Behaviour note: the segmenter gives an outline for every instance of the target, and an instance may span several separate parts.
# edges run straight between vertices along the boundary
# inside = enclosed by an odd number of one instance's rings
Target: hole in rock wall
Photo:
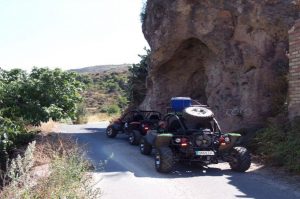
[[[188,96],[199,101],[204,104],[207,104],[206,88],[208,79],[206,75],[206,69],[205,67],[212,54],[206,45],[199,40],[200,39],[192,38],[182,42],[178,49],[174,53],[170,60],[160,66],[156,72],[154,82],[153,83],[154,89],[157,99],[162,107],[166,107],[169,106],[169,102],[171,97],[178,96]]]

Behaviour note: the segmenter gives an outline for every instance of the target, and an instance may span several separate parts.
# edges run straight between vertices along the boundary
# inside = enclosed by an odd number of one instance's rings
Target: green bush
[[[118,95],[118,105],[121,109],[125,109],[126,108],[128,104],[128,100],[126,96],[124,96],[120,95],[119,97]]]
[[[9,157],[11,151],[15,148],[17,148],[29,142],[33,139],[35,133],[31,132],[27,132],[24,127],[20,124],[13,123],[12,121],[6,118],[4,118],[0,117],[0,166],[4,166]]]
[[[78,124],[82,124],[87,123],[87,114],[86,105],[83,103],[81,103],[77,105],[76,117],[74,121],[73,119],[73,123]]]
[[[115,105],[111,105],[107,107],[106,112],[110,115],[115,114],[119,114],[121,111],[119,107],[120,106]]]
[[[260,130],[257,134],[254,141],[257,148],[256,152],[263,156],[266,163],[275,166],[282,166],[292,172],[300,173],[300,121],[298,118],[298,121],[293,123],[293,125],[284,126],[280,126],[276,124],[272,124],[267,128]]]
[[[91,77],[89,75],[85,74],[79,74],[76,79],[77,81],[81,82],[86,85],[89,86],[91,85],[93,81]]]
[[[103,90],[108,93],[123,92],[127,89],[127,76],[126,74],[110,73],[111,74],[106,74],[102,76],[101,76],[96,80],[94,82],[95,84],[99,84],[99,88],[102,90]]]
[[[119,88],[119,87],[117,83],[115,82],[107,82],[106,87],[106,89],[108,93],[115,92],[120,89]]]

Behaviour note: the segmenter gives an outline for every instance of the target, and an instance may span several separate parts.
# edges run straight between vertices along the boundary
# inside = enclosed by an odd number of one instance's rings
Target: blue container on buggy
[[[172,109],[176,112],[181,112],[186,108],[191,106],[192,104],[192,99],[189,97],[173,97],[171,100],[171,105]]]

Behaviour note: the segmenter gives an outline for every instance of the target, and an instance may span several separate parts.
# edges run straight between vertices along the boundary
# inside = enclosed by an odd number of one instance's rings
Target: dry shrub
[[[117,114],[109,115],[106,113],[97,113],[93,114],[88,114],[80,117],[74,122],[77,124],[83,124],[96,122],[109,121],[113,120],[119,117],[121,115]]]
[[[85,173],[91,168],[90,164],[86,159],[81,147],[72,139],[68,137],[61,138],[60,136],[53,136],[49,138],[43,141],[47,143],[42,146],[46,146],[41,149],[44,155],[47,158],[51,159],[50,168],[51,173],[49,177],[43,180],[34,188],[36,192],[34,196],[38,198],[96,198],[100,196],[100,189],[95,189],[92,183],[92,177]]]
[[[78,118],[74,121],[72,122],[75,124],[84,124],[88,123],[88,116],[87,115],[84,115],[77,117]]]
[[[6,173],[3,174],[2,178],[4,187],[2,192],[0,194],[0,198],[25,198],[23,197],[30,189],[31,180],[31,176],[30,172],[33,166],[34,162],[34,157],[33,159],[35,149],[35,145],[36,143],[34,140],[33,142],[29,144],[22,158],[19,154],[16,158],[11,160],[9,165],[8,165]]]
[[[29,131],[40,132],[44,134],[47,134],[54,131],[54,130],[57,126],[58,123],[50,119],[48,122],[42,123],[41,122],[40,126],[34,126],[30,125],[26,126],[26,130]]]
[[[38,135],[36,138],[37,143],[36,146],[37,150],[36,150],[34,155],[35,159],[35,166],[43,165],[44,164],[48,164],[53,160],[56,155],[61,156],[65,154],[68,154],[75,150],[75,149],[78,150],[78,145],[72,137],[66,135],[62,136],[58,134],[50,134],[46,135]],[[83,150],[81,150],[80,153],[83,154]]]
[[[39,130],[42,132],[53,132],[53,131],[56,127],[57,126],[57,122],[55,122],[51,120],[46,123],[41,123],[41,127],[40,125]]]
[[[91,167],[85,156],[82,149],[71,137],[61,136],[57,134],[50,134],[47,136],[38,136],[34,149],[31,144],[25,153],[24,157],[12,161],[8,170],[7,175],[11,181],[3,190],[0,196],[0,198],[100,198],[100,190],[94,187],[93,181],[91,176],[86,173],[91,169]],[[48,175],[35,179],[33,177],[33,167],[37,168],[42,165],[49,165]],[[18,163],[13,163],[14,161]]]

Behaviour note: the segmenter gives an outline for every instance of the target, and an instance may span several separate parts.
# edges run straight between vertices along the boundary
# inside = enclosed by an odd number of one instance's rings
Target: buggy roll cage
[[[162,114],[160,112],[156,111],[139,110],[138,110],[134,110],[130,111],[124,114],[121,118],[123,120],[127,115],[136,113],[141,115],[145,118],[149,118],[150,115],[154,114],[158,115],[159,119],[163,118],[162,117]]]
[[[169,122],[170,118],[174,117],[178,122],[180,125],[181,129],[185,130],[184,131],[184,134],[187,134],[188,130],[188,129],[184,123],[181,118],[182,112],[174,112],[171,107],[167,108],[167,114],[164,116],[163,121],[166,121],[169,126]],[[219,133],[219,135],[221,135],[223,134],[221,129],[215,117],[213,117],[212,120],[214,122],[213,127],[212,125],[214,131],[218,131]],[[196,100],[192,100],[192,107],[202,107],[210,109],[210,107],[206,105],[201,104],[200,102]]]
[[[179,124],[181,129],[183,129],[184,134],[186,135],[189,131],[189,130],[184,123],[181,118],[181,116],[175,113],[168,113],[168,114],[164,116],[163,121],[166,121],[169,127],[170,122],[168,121],[173,117],[177,120]],[[216,119],[215,118],[214,116],[212,119],[213,123],[212,127],[214,132],[219,132],[219,135],[222,135],[223,134],[221,129]]]

